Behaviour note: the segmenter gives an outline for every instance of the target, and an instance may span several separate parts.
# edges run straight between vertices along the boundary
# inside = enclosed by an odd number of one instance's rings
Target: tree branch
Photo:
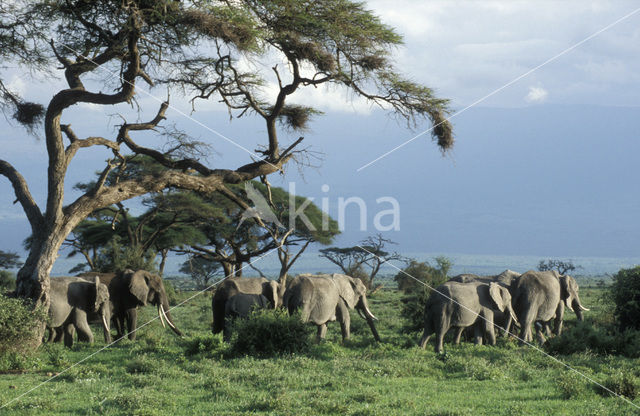
[[[42,214],[31,194],[25,179],[13,166],[4,160],[0,160],[0,174],[8,178],[12,185],[18,202],[20,203],[30,223],[33,232],[44,226],[43,225],[44,219]]]

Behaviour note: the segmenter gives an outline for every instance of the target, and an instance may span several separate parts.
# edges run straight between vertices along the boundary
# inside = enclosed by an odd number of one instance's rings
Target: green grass
[[[194,414],[301,415],[577,415],[637,415],[637,409],[618,398],[605,395],[594,385],[539,352],[500,338],[498,347],[447,344],[445,356],[436,356],[431,343],[425,351],[415,347],[419,333],[402,334],[402,321],[399,315],[400,294],[392,290],[383,290],[370,298],[371,309],[379,318],[378,327],[383,343],[375,343],[364,320],[352,313],[352,340],[342,345],[338,323],[330,323],[326,342],[313,346],[309,353],[269,359],[251,357],[227,358],[227,346],[210,335],[210,297],[201,296],[171,313],[186,336],[181,340],[155,322],[141,329],[136,342],[122,341],[52,380],[0,411],[0,415],[190,415]],[[43,346],[34,357],[12,357],[0,362],[0,406],[102,347],[101,341],[92,346],[78,342],[71,350],[58,346]],[[639,360],[585,353],[558,358],[590,377],[611,386],[617,386],[623,380],[637,382],[640,375]],[[584,305],[593,309],[585,314],[590,319],[606,319],[607,306],[602,304],[598,288],[581,290]],[[142,323],[154,316],[155,309],[148,307],[141,311]],[[569,312],[565,325],[571,326],[576,317]],[[94,328],[97,341],[101,338],[98,328]]]

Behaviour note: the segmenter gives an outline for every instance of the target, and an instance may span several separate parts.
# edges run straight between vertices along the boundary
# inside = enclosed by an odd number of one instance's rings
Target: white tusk
[[[581,305],[579,305],[580,310],[585,311],[590,311],[590,309],[585,307]]]
[[[169,326],[175,330],[177,328],[172,323],[167,316],[165,311],[161,304],[161,306],[160,307],[166,321]]]
[[[110,329],[109,325],[107,323],[106,319],[103,314],[102,316],[102,320],[104,325],[104,329],[105,327],[108,331]]]
[[[165,323],[163,319],[162,307],[160,304],[158,307],[158,315],[161,323],[164,329],[166,327]]]

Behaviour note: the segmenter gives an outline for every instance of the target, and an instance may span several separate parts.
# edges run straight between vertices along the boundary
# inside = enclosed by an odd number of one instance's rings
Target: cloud
[[[539,103],[543,102],[547,99],[548,95],[548,91],[541,87],[530,86],[529,91],[525,99],[528,102],[535,103]]]

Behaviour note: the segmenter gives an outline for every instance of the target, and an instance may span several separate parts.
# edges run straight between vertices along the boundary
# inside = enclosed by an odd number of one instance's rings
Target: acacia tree
[[[315,110],[286,102],[289,96],[301,88],[330,84],[340,85],[411,122],[424,117],[434,123],[433,135],[442,150],[453,145],[450,125],[445,120],[447,101],[435,97],[430,89],[403,79],[390,62],[390,51],[401,42],[401,37],[360,3],[347,0],[306,1],[290,0],[259,1],[255,0],[178,2],[170,0],[58,0],[18,3],[20,14],[42,18],[50,31],[44,36],[31,35],[29,40],[48,61],[48,68],[61,67],[67,87],[55,92],[45,108],[43,132],[48,156],[46,206],[40,207],[32,195],[26,180],[8,161],[0,160],[0,174],[9,180],[31,226],[32,244],[25,263],[18,273],[17,294],[47,308],[49,301],[49,274],[61,245],[69,233],[92,212],[128,199],[169,188],[190,189],[205,193],[223,190],[228,186],[281,171],[294,154],[301,139],[281,147],[277,125],[280,120],[292,128],[304,128]],[[218,98],[235,117],[254,113],[264,121],[266,129],[264,140],[257,140],[260,156],[239,167],[209,167],[190,155],[168,153],[137,143],[135,134],[156,129],[166,117],[168,102],[161,103],[153,118],[145,122],[122,121],[114,138],[96,136],[78,137],[70,125],[62,122],[69,107],[84,103],[110,108],[133,103],[140,79],[150,86],[161,84],[179,88],[199,99]],[[97,146],[108,148],[114,156],[105,164],[97,184],[72,201],[64,200],[65,180],[70,163],[79,151],[89,151]],[[134,177],[123,177],[114,184],[105,183],[109,173],[122,171],[128,154],[147,155],[165,168],[162,172],[142,172]],[[265,98],[264,89],[269,86],[268,76],[275,76],[276,95],[272,101]],[[273,71],[242,70],[253,60],[272,67]],[[87,79],[104,81],[94,91]],[[9,58],[17,58],[17,53],[9,51]]]

